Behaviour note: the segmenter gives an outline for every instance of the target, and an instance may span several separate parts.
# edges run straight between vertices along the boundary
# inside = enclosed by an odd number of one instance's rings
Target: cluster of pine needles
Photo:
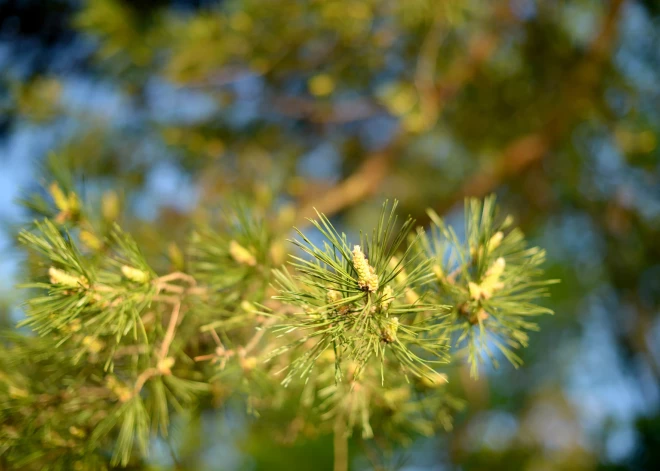
[[[515,350],[528,345],[528,332],[536,329],[533,317],[552,312],[536,304],[551,282],[543,277],[544,250],[528,246],[521,231],[499,215],[494,197],[466,201],[465,226],[460,235],[430,211],[431,228],[420,228],[413,219],[398,220],[395,204],[384,204],[375,228],[352,240],[321,213],[311,222],[321,242],[297,230],[285,267],[272,255],[279,238],[267,219],[245,205],[231,209],[217,228],[201,227],[192,234],[182,270],[159,274],[130,235],[115,224],[107,225],[107,232],[94,234],[76,195],[56,189],[56,212],[21,232],[19,240],[30,252],[28,296],[20,329],[3,333],[0,367],[0,459],[26,469],[101,469],[108,466],[126,466],[146,460],[152,439],[167,439],[172,417],[199,414],[207,407],[219,407],[236,397],[246,399],[249,410],[267,421],[273,411],[297,402],[292,423],[307,422],[311,428],[349,435],[357,427],[364,438],[383,436],[405,441],[415,434],[433,435],[438,428],[451,429],[451,415],[464,404],[448,390],[446,371],[466,361],[475,377],[482,358],[505,358],[517,367],[522,363]]]

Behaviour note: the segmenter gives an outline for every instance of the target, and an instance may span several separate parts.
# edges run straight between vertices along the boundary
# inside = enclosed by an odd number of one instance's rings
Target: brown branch
[[[435,69],[428,63],[429,59],[438,53],[437,48],[441,38],[441,32],[438,25],[434,25],[422,47],[416,80],[417,85],[424,96],[424,102],[432,101],[434,105],[425,105],[427,111],[436,121],[442,109],[442,104],[458,94],[462,87],[473,79],[480,66],[490,58],[496,49],[500,39],[492,34],[478,34],[470,40],[467,47],[468,53],[464,58],[454,63],[445,74],[442,82],[433,85],[431,75]],[[393,162],[406,136],[400,134],[386,149],[367,156],[361,166],[349,177],[325,192],[319,199],[304,203],[298,214],[297,225],[302,226],[307,223],[306,218],[316,217],[315,209],[328,216],[337,213],[346,208],[358,203],[376,192],[391,170]],[[366,116],[370,113],[366,110],[373,106],[359,101],[359,106],[353,104],[355,115],[348,112],[343,114],[343,119],[336,121],[353,120],[358,114],[355,109],[364,107]],[[305,102],[307,106],[312,106]]]
[[[328,216],[332,215],[347,207],[354,205],[375,192],[388,174],[393,160],[395,146],[391,146],[386,149],[372,155],[366,159],[354,173],[334,187],[330,189],[317,200],[304,204],[298,212],[298,226],[306,224],[305,218],[311,218],[316,216],[315,210]]]
[[[191,286],[196,286],[197,282],[192,276],[182,272],[176,271],[160,277],[156,281],[155,279],[156,284],[163,283],[168,285],[172,281],[183,281],[187,282]]]
[[[167,331],[162,343],[159,356],[162,359],[166,358],[168,354],[170,346],[174,338],[174,337],[178,323],[181,305],[182,303],[178,302],[174,304],[171,315],[169,321]]]
[[[275,318],[269,318],[262,325],[248,342],[244,348],[244,353],[246,354],[252,351],[258,344],[263,337],[268,328],[274,324],[278,320]]]
[[[141,373],[138,377],[135,384],[133,391],[133,396],[138,395],[148,380],[156,376],[160,376],[162,373],[156,368],[148,368]]]
[[[340,124],[363,120],[379,115],[383,115],[387,112],[383,107],[370,97],[363,97],[348,101],[343,101],[331,104],[320,102],[316,100],[297,96],[276,97],[271,104],[269,108],[284,116],[297,119],[305,119],[313,123],[326,124]]]
[[[482,197],[496,189],[499,185],[524,171],[542,160],[550,151],[555,146],[565,138],[575,121],[570,119],[581,105],[578,98],[592,94],[594,86],[600,78],[600,70],[609,56],[609,52],[616,38],[616,28],[620,12],[625,0],[612,0],[599,33],[591,44],[583,61],[566,77],[562,93],[557,105],[550,113],[545,125],[539,131],[527,134],[515,139],[505,147],[494,167],[476,174],[442,202],[434,208],[441,215],[468,196]]]
[[[338,412],[334,422],[333,435],[333,448],[334,452],[333,463],[333,467],[334,471],[348,471],[349,458],[348,443],[348,437],[344,415]]]
[[[504,149],[494,168],[478,173],[466,182],[456,191],[434,208],[438,214],[443,214],[465,198],[469,196],[482,197],[496,189],[501,183],[522,172],[536,162],[540,161],[546,154],[550,147],[551,141],[542,134],[529,134],[516,139]]]
[[[120,358],[125,356],[134,355],[139,355],[144,354],[148,352],[148,347],[145,345],[130,345],[128,346],[122,347],[116,350],[113,356],[115,358]],[[144,323],[144,318],[143,321]]]
[[[227,66],[211,74],[204,80],[186,83],[185,86],[188,88],[208,89],[221,88],[226,86],[248,78],[261,76],[262,74],[246,67],[234,66]]]

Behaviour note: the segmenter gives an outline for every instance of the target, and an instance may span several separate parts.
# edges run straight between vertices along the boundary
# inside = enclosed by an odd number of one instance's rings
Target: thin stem
[[[456,280],[456,278],[461,271],[462,271],[462,267],[460,264],[459,266],[455,268],[452,272],[445,277],[448,283],[453,284],[455,284]]]
[[[334,429],[334,471],[348,471],[348,461],[349,457],[348,450],[348,438],[346,428],[346,423],[342,413],[338,413],[335,420]]]
[[[212,329],[211,331],[210,329],[210,333],[213,338],[215,342],[218,347],[222,347],[224,348],[223,344],[218,334],[215,330],[216,329]]]
[[[157,287],[159,291],[166,291],[172,293],[178,294],[182,294],[187,290],[183,287],[178,285],[174,285],[169,283],[162,282],[157,284]]]
[[[158,376],[162,373],[156,368],[149,368],[142,373],[138,376],[135,386],[133,394],[135,395],[139,394],[145,383],[154,376]]]
[[[179,315],[181,306],[181,302],[176,302],[173,307],[165,337],[161,346],[160,353],[160,358],[166,358],[169,351],[170,346],[173,340],[178,322]]]
[[[271,318],[264,322],[263,324],[246,345],[244,349],[245,353],[248,353],[254,349],[257,345],[265,333],[267,329],[270,325],[274,324],[276,320],[275,318]]]
[[[194,357],[194,361],[198,362],[200,361],[204,361],[211,360],[217,357],[218,356],[214,353],[210,353],[212,354],[209,354],[197,356]]]
[[[144,354],[148,352],[148,347],[145,345],[131,345],[123,347],[117,349],[114,354],[114,358],[119,358],[124,356],[133,355],[137,355]]]
[[[193,286],[197,284],[196,280],[191,276],[182,272],[174,272],[160,277],[156,280],[157,284],[165,283],[169,283],[171,281],[176,281],[181,280],[186,282]]]

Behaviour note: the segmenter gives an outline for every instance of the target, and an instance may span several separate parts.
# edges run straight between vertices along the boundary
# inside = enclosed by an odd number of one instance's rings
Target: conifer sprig
[[[512,218],[500,218],[494,195],[483,200],[472,199],[466,200],[465,223],[465,240],[461,241],[453,228],[447,226],[437,214],[429,210],[432,226],[430,235],[422,235],[422,245],[429,258],[433,259],[433,270],[436,276],[436,283],[432,284],[431,297],[452,306],[452,328],[454,346],[466,346],[472,375],[477,376],[479,360],[485,355],[497,366],[498,361],[493,349],[497,350],[517,368],[523,363],[514,350],[528,345],[527,331],[537,330],[537,325],[529,318],[543,314],[553,314],[550,310],[534,303],[537,299],[548,295],[547,286],[558,281],[543,279],[543,271],[540,267],[545,260],[545,250],[528,246],[523,234],[518,228],[511,228]]]
[[[385,202],[377,226],[370,237],[361,236],[360,244],[350,245],[345,234],[339,232],[325,216],[318,214],[318,220],[310,221],[325,239],[321,248],[298,230],[299,239],[291,241],[310,258],[293,256],[289,266],[298,274],[292,276],[285,270],[275,271],[275,280],[279,293],[275,298],[299,309],[295,314],[286,316],[275,332],[298,335],[296,340],[274,351],[275,356],[293,348],[300,349],[300,353],[287,368],[284,384],[289,384],[295,376],[306,378],[320,357],[330,348],[336,356],[335,376],[338,383],[344,376],[341,366],[343,360],[356,362],[356,366],[352,372],[354,379],[360,375],[372,357],[379,358],[381,372],[387,356],[397,361],[404,375],[427,376],[435,372],[430,364],[447,362],[446,349],[446,336],[438,333],[437,324],[443,321],[444,306],[426,303],[420,298],[411,299],[406,293],[420,288],[431,279],[430,263],[413,250],[418,239],[414,238],[401,254],[397,253],[415,224],[410,217],[398,228],[395,212],[396,204],[390,206]],[[395,282],[403,273],[408,273],[404,284]]]
[[[117,226],[112,230],[108,245],[113,250],[102,260],[81,254],[70,234],[50,221],[36,222],[34,232],[22,231],[18,240],[45,256],[48,279],[23,286],[44,293],[27,300],[26,318],[21,324],[32,328],[58,348],[67,349],[66,361],[86,367],[91,366],[89,376],[74,379],[101,393],[95,393],[96,401],[117,402],[99,421],[92,421],[93,429],[87,445],[100,450],[109,442],[114,443],[111,464],[126,466],[132,455],[133,445],[137,440],[142,455],[146,455],[150,426],[166,435],[172,407],[190,406],[197,396],[208,389],[207,383],[189,379],[190,374],[176,367],[179,362],[186,363],[187,357],[177,348],[173,348],[190,297],[205,298],[206,291],[191,276],[177,272],[158,277],[146,261],[134,240]]]

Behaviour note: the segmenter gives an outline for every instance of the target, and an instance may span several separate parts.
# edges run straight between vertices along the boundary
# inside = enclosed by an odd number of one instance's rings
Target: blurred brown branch
[[[551,112],[543,128],[536,132],[518,137],[505,147],[495,166],[476,174],[457,190],[434,207],[436,211],[442,214],[467,197],[472,196],[481,197],[493,191],[502,183],[520,174],[543,159],[559,142],[565,138],[576,123],[575,116],[579,116],[580,107],[585,106],[582,98],[593,95],[593,90],[600,79],[600,71],[609,58],[611,49],[616,38],[616,29],[620,13],[625,0],[612,0],[604,17],[600,31],[594,39],[580,64],[563,80],[563,90],[558,104]]]
[[[496,50],[499,38],[491,34],[476,34],[468,43],[468,54],[462,59],[455,62],[445,74],[446,80],[431,85],[428,75],[431,67],[428,63],[430,57],[434,57],[438,52],[437,48],[441,39],[438,27],[434,24],[420,52],[420,61],[417,82],[426,101],[430,100],[435,103],[432,113],[436,120],[444,103],[459,93],[462,88],[474,78],[479,68]],[[363,199],[375,193],[388,174],[400,148],[400,142],[404,140],[403,135],[396,139],[385,149],[368,156],[355,172],[317,198],[303,203],[299,212],[299,225],[305,224],[305,218],[315,217],[315,209],[329,216],[359,202]],[[347,103],[344,110],[338,104],[336,109],[322,119],[317,104],[304,100],[295,102],[312,121],[330,123],[345,122],[365,118],[373,115],[375,109],[381,110],[380,106],[365,99]]]
[[[368,196],[376,192],[379,186],[389,172],[394,156],[396,146],[391,146],[368,157],[352,175],[327,191],[317,199],[304,203],[298,213],[299,225],[305,224],[305,218],[315,217],[315,209],[329,216],[336,213],[345,208],[357,203]]]
[[[305,119],[313,123],[332,124],[338,124],[345,123],[367,119],[375,116],[385,114],[386,110],[373,99],[364,97],[348,101],[334,103],[330,104],[326,103],[319,103],[317,100],[291,96],[292,97],[278,97],[274,99],[271,105],[273,110],[279,114],[287,117],[299,119]]]
[[[558,104],[549,114],[542,129],[517,138],[505,147],[495,166],[476,174],[434,208],[441,214],[468,196],[482,196],[495,190],[500,184],[521,173],[543,159],[569,132],[575,123],[573,116],[579,116],[579,109],[584,103],[577,98],[592,95],[594,86],[600,78],[599,71],[608,58],[616,36],[616,27],[624,0],[612,0],[603,20],[601,29],[594,39],[580,64],[567,75]],[[385,149],[367,157],[359,168],[352,175],[328,190],[317,199],[303,203],[299,213],[300,223],[304,223],[304,218],[314,217],[314,208],[327,215],[332,215],[375,193],[390,171],[400,145],[392,144]],[[463,86],[473,78],[478,67],[488,59],[496,49],[497,36],[480,34],[471,39],[468,58],[453,66],[447,74],[447,82],[437,84],[433,93],[434,100],[446,100],[457,94]],[[430,34],[434,41],[439,41],[438,31],[434,29]],[[430,87],[424,86],[425,93],[429,93]],[[310,107],[307,113],[315,114]],[[304,106],[313,106],[308,103]]]

